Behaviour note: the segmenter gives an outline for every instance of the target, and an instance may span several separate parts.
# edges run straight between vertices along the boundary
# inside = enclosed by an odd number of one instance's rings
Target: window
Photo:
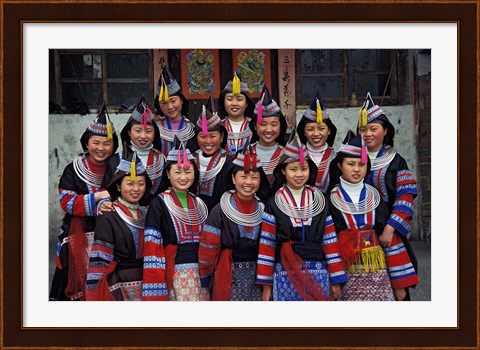
[[[391,102],[396,99],[394,86],[396,70],[394,63],[395,51],[386,49],[367,49],[333,50],[297,50],[297,70],[299,77],[297,87],[297,105],[309,105],[318,92],[324,104],[328,106],[348,106],[352,92],[355,91],[358,100],[363,99],[369,91],[373,97],[382,98]]]
[[[79,105],[97,108],[105,101],[109,108],[117,109],[129,107],[136,104],[141,96],[145,97],[148,103],[152,100],[154,94],[152,52],[151,50],[54,50],[55,94],[49,94],[55,96],[55,103],[61,106],[66,106],[68,112]]]

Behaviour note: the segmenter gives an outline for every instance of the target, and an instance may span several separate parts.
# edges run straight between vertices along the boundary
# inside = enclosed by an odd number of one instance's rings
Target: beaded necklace
[[[90,168],[87,161],[86,156],[83,154],[74,158],[73,164],[74,170],[77,175],[82,181],[91,186],[96,188],[100,188],[102,183],[103,175],[94,173]]]
[[[278,208],[286,215],[291,218],[302,220],[312,218],[317,215],[321,213],[325,206],[325,199],[322,193],[317,188],[313,188],[309,190],[311,190],[313,197],[311,205],[301,205],[299,206],[292,204],[287,203],[285,197],[277,191],[275,194],[275,202]],[[283,188],[286,189],[286,187]]]
[[[231,200],[236,191],[234,190],[230,190],[225,192],[222,196],[220,200],[220,206],[223,212],[227,218],[236,224],[247,227],[255,227],[261,223],[264,211],[264,204],[260,202],[255,196],[257,203],[256,208],[254,212],[249,214],[241,213],[232,205]]]
[[[195,134],[195,130],[193,124],[189,123],[186,123],[181,129],[175,130],[171,130],[167,128],[166,128],[159,122],[157,124],[159,128],[161,138],[171,142],[173,142],[176,135],[180,141],[186,141],[193,137]]]
[[[364,214],[372,211],[377,208],[380,202],[380,195],[378,191],[372,186],[365,184],[366,192],[365,198],[361,201],[354,203],[346,200],[341,196],[340,187],[331,192],[331,199],[332,205],[338,209],[342,212],[349,214]]]
[[[113,203],[115,211],[120,217],[124,222],[138,229],[144,229],[145,225],[145,209],[136,205],[136,206],[126,202],[119,197],[117,201]],[[132,216],[127,215],[124,211],[122,207],[124,207],[129,210],[135,210],[140,209],[140,217],[136,218]]]
[[[374,171],[382,168],[388,165],[392,161],[396,154],[396,152],[393,148],[389,147],[385,147],[385,153],[381,156],[374,159],[371,159],[371,171]]]
[[[196,203],[193,208],[184,208],[181,206],[179,206],[175,203],[171,193],[166,194],[164,197],[165,204],[172,215],[182,223],[186,225],[199,225],[203,224],[206,220],[208,215],[208,209],[204,202],[198,197],[195,197]],[[188,193],[187,195],[187,202],[188,200]]]
[[[216,166],[210,169],[205,170],[204,172],[200,171],[199,179],[199,183],[208,181],[214,178],[221,170],[226,160],[226,156],[222,156],[225,151],[221,150],[220,153],[220,158]],[[209,162],[214,160],[217,155],[212,155],[209,160]],[[198,163],[200,166],[200,153],[198,153]],[[201,153],[201,150],[197,151]]]

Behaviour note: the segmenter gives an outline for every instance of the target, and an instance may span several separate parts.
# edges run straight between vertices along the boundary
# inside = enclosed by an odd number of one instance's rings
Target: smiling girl
[[[58,187],[60,204],[65,213],[60,233],[58,237],[56,267],[50,292],[50,300],[85,300],[85,290],[86,270],[88,262],[88,256],[93,239],[96,221],[94,210],[96,205],[101,199],[110,197],[109,193],[101,186],[109,158],[118,149],[118,139],[113,125],[110,121],[105,104],[103,105],[95,120],[90,123],[82,135],[80,140],[84,153],[77,156],[72,163],[67,165],[60,179]]]
[[[316,96],[311,105],[304,113],[298,125],[297,129],[301,142],[307,147],[310,157],[316,166],[315,186],[324,193],[328,191],[330,183],[329,169],[330,163],[336,154],[332,147],[334,142],[337,130],[330,117],[330,114]]]
[[[360,135],[354,137],[353,133],[349,132],[335,159],[331,163],[331,174],[340,173],[339,182],[333,189],[330,196],[331,208],[331,213],[339,239],[342,256],[347,268],[348,281],[342,290],[339,300],[390,301],[404,299],[404,288],[418,284],[418,278],[411,264],[407,252],[398,249],[394,254],[386,256],[380,242],[384,239],[383,232],[388,216],[388,209],[377,190],[373,186],[363,183],[370,168],[370,163]],[[362,145],[364,149],[362,158]],[[338,178],[334,175],[332,179]]]
[[[329,288],[334,292],[332,296],[335,300],[340,294],[341,285],[346,282],[347,278],[344,271],[343,263],[340,257],[337,238],[329,211],[329,206],[320,190],[306,184],[310,174],[310,168],[307,162],[309,155],[305,147],[299,143],[298,134],[294,136],[293,140],[285,146],[281,160],[275,172],[283,174],[284,184],[266,204],[265,217],[262,223],[262,230],[258,264],[263,270],[259,282],[265,285],[264,289],[273,288],[273,300],[329,300]]]
[[[201,281],[203,286],[213,288],[212,300],[228,300],[243,301],[268,300],[269,294],[262,298],[262,287],[256,283],[258,251],[261,225],[264,210],[264,206],[255,195],[260,187],[261,181],[265,176],[262,170],[262,164],[252,148],[247,148],[234,159],[234,166],[230,175],[236,189],[223,193],[220,203],[213,208],[206,222],[200,241],[199,256]]]
[[[150,180],[146,172],[146,168],[134,152],[130,152],[125,144],[122,154],[123,158],[120,162],[107,188],[113,202],[113,211],[105,213],[97,221],[94,237],[94,242],[91,250],[86,285],[86,300],[109,300],[128,301],[141,300],[143,273],[143,250],[145,215],[147,211],[139,205],[145,205],[143,200],[148,194],[151,184]]]
[[[231,186],[228,174],[232,166],[233,158],[227,154],[224,148],[227,142],[227,132],[219,116],[215,111],[213,99],[211,97],[206,106],[202,107],[202,112],[197,121],[196,128],[196,132],[197,142],[200,149],[194,153],[196,166],[199,170],[199,176],[198,187],[196,193],[205,203],[210,211],[219,201],[224,191]]]
[[[162,178],[161,193],[152,200],[148,209],[145,227],[143,300],[199,301],[209,299],[209,289],[201,287],[198,266],[198,250],[200,237],[208,212],[206,205],[200,198],[189,191],[195,188],[195,183],[198,179],[198,170],[193,162],[194,158],[181,142],[177,140],[177,144],[168,154],[164,174]]]
[[[359,132],[362,136],[368,150],[368,154],[372,164],[371,170],[365,182],[376,188],[387,205],[389,216],[380,239],[380,243],[385,249],[387,256],[394,256],[398,250],[407,249],[413,269],[417,270],[417,261],[408,239],[411,233],[414,206],[413,202],[417,194],[416,181],[405,160],[393,149],[395,130],[382,109],[374,103],[370,93],[367,93],[367,97],[360,111]],[[407,266],[401,271],[389,271],[392,274],[409,276],[411,267]],[[407,287],[405,291],[404,300],[410,300]]]
[[[227,153],[233,157],[239,152],[243,150],[250,140],[252,135],[252,131],[248,125],[253,115],[254,104],[250,98],[248,85],[240,80],[239,74],[235,71],[233,79],[228,82],[223,90],[220,94],[218,99],[219,113],[220,117],[224,119],[224,125],[228,133],[226,149]]]
[[[275,100],[272,98],[266,85],[265,85],[262,91],[261,97],[254,110],[255,116],[251,122],[251,128],[253,131],[251,142],[254,149],[258,155],[262,163],[262,167],[270,183],[273,183],[273,171],[279,162],[282,151],[285,144],[285,138],[287,127],[287,122]]]
[[[174,144],[175,136],[181,141],[191,150],[195,150],[197,146],[195,142],[195,132],[193,123],[188,119],[189,107],[189,102],[182,93],[180,86],[166,66],[164,67],[157,85],[155,101],[154,103],[156,111],[159,115],[157,123],[160,133],[161,142],[160,151],[164,154],[168,154]]]

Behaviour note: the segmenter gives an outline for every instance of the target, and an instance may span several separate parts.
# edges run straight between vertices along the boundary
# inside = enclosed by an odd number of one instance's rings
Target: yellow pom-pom
[[[368,117],[367,110],[365,107],[362,111],[362,126],[366,126],[368,123]]]
[[[232,84],[232,90],[233,94],[240,94],[241,91],[240,86],[240,80],[236,74],[235,72]]]
[[[113,131],[112,126],[110,121],[107,121],[106,127],[107,131],[107,139],[112,140],[113,138]]]
[[[160,84],[160,89],[158,99],[159,103],[163,101],[164,86],[163,81],[161,85]]]
[[[131,173],[130,177],[132,182],[135,182],[136,180],[136,164],[135,160],[132,160],[131,165]]]
[[[321,106],[318,99],[317,98],[316,109],[317,119],[317,123],[322,124],[323,122],[323,115],[322,111]]]

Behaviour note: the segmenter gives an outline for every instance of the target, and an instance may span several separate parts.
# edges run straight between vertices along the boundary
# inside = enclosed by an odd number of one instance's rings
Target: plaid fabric
[[[339,300],[346,301],[395,301],[395,298],[387,270],[382,270],[375,272],[370,272],[368,273],[358,267],[357,271],[347,273],[348,281],[342,289]]]
[[[175,266],[175,271],[173,279],[173,286],[174,290],[169,291],[169,300],[174,301],[206,301],[210,300],[210,294],[208,288],[203,288],[201,287],[198,264],[192,263],[190,264],[180,264]]]
[[[256,262],[239,262],[232,264],[232,290],[231,301],[261,301],[262,291],[262,286],[255,284],[256,274]]]

